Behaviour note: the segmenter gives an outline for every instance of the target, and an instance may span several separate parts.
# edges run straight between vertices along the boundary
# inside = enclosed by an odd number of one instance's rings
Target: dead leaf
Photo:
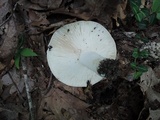
[[[11,69],[10,72],[4,75],[1,80],[2,84],[7,86],[11,86],[9,93],[12,94],[16,92],[18,87],[19,92],[21,92],[21,94],[24,88],[24,80],[20,78],[20,71],[17,71],[15,67]],[[32,90],[34,86],[34,82],[33,81],[29,79],[29,84],[28,82],[30,90]],[[14,85],[13,83],[14,80]],[[17,86],[17,88],[15,87]],[[16,86],[15,85],[16,83]]]
[[[59,8],[60,4],[61,6],[62,0],[46,0],[48,1],[40,0],[31,0],[32,3],[37,4],[41,7],[52,9],[54,9]]]
[[[155,75],[154,70],[153,72],[152,68],[149,67],[147,72],[143,73],[141,77],[140,78],[140,82],[139,84],[144,95],[146,95],[147,99],[151,102],[155,101],[153,100],[158,100],[160,103],[160,93],[154,90],[153,87],[158,84],[160,83],[160,79],[158,79]]]
[[[0,71],[1,71],[5,68],[6,64],[5,66],[4,64],[0,62]]]
[[[20,112],[20,114],[25,116],[27,114],[26,111],[23,107],[21,107],[23,106],[18,103],[14,104],[15,103],[7,103],[9,104],[0,105],[1,106],[0,109],[0,120],[19,120],[20,119],[19,114]],[[23,120],[25,120],[24,118]]]
[[[39,119],[44,118],[45,113],[44,115],[43,108],[44,110],[49,112],[52,113],[52,119],[59,120],[84,120],[82,119],[88,120],[92,120],[90,119],[89,119],[85,110],[85,109],[90,105],[71,95],[72,94],[65,93],[59,89],[55,88],[52,88],[48,94],[42,99],[41,105],[40,107],[38,117],[39,115]]]
[[[160,109],[154,110],[149,109],[149,113],[150,113],[148,118],[146,119],[149,120],[160,120]]]
[[[45,18],[47,17],[45,13],[41,13],[31,10],[30,9],[28,13],[29,13],[28,17],[29,15],[30,24],[33,26],[39,26],[44,25],[42,26],[47,25],[49,24],[49,21]]]
[[[28,9],[39,10],[44,10],[46,9],[41,7],[37,4],[34,4],[27,0],[19,0],[18,3],[22,8],[28,10]]]
[[[160,65],[159,65],[154,68],[155,74],[158,79],[160,79]]]
[[[136,33],[134,32],[123,32],[127,37],[132,38],[136,36]]]
[[[57,80],[54,81],[55,88],[60,88],[58,89],[64,90],[70,92],[70,93],[78,98],[83,99],[81,100],[86,100],[87,98],[85,94],[84,93],[83,88],[79,87],[73,87],[66,85],[61,82]]]
[[[1,52],[0,57],[1,60],[3,60],[0,62],[6,66],[9,66],[14,55],[14,53],[16,49],[18,39],[16,38],[17,36],[16,24],[14,20],[12,18],[5,26],[5,32],[2,36],[2,38],[4,41],[2,45],[0,47],[0,54]]]
[[[116,20],[116,25],[119,26],[119,23],[117,19],[120,18],[122,20],[124,20],[126,17],[126,15],[124,11],[125,11],[127,4],[128,0],[123,0],[122,3],[119,3],[116,8],[116,11],[114,12],[112,17]]]
[[[18,113],[17,112],[5,109],[1,110],[0,111],[0,119],[2,120],[6,119],[4,120],[17,120],[18,118]]]
[[[0,24],[5,20],[7,16],[6,17],[7,13],[11,12],[11,7],[9,3],[9,0],[4,0],[0,2]]]

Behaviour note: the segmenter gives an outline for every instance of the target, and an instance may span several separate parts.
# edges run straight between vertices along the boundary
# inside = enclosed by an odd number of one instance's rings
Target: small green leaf
[[[149,10],[145,8],[142,8],[141,10],[140,5],[142,5],[138,3],[141,1],[136,1],[130,0],[130,2],[131,8],[134,14],[137,21],[141,22],[145,17],[149,15]]]
[[[132,2],[138,6],[142,5],[141,4],[141,1],[139,0],[130,0],[130,4]]]
[[[159,20],[160,20],[160,12],[156,14],[156,18]]]
[[[154,24],[156,23],[156,13],[154,13],[150,15],[149,18],[149,23],[153,25]]]
[[[160,12],[160,1],[158,0],[153,0],[152,9],[151,7],[152,11],[153,12]]]
[[[140,39],[145,43],[149,42],[149,39],[147,37],[144,37]]]
[[[137,71],[142,72],[147,72],[148,70],[148,68],[146,66],[142,65],[137,65],[136,67]]]
[[[137,70],[137,63],[136,62],[132,62],[130,65],[132,69]]]
[[[135,58],[138,58],[139,56],[139,52],[138,48],[134,48],[132,56]]]
[[[136,20],[138,20],[140,22],[146,17],[145,12],[144,14],[141,10],[139,13],[135,14]]]
[[[144,15],[145,13],[145,16],[149,16],[150,14],[150,13],[149,9],[145,8],[142,8],[141,10]]]
[[[20,49],[24,43],[25,39],[24,40],[24,35],[22,34],[21,33],[18,37],[18,47],[16,48]]]
[[[140,34],[136,34],[135,38],[138,39],[139,39],[144,42],[147,43],[145,42],[149,42],[149,39],[148,38],[143,36]]]
[[[138,26],[140,30],[145,30],[147,28],[148,22],[146,21],[140,21],[142,22],[137,22],[137,26]]]
[[[139,11],[139,7],[136,2],[132,1],[129,3],[131,3],[131,7],[134,14],[137,14]]]
[[[148,68],[147,67],[143,65],[139,65],[135,62],[132,62],[130,65],[132,66],[130,67],[136,71],[145,72],[149,71],[148,70]]]
[[[137,72],[135,72],[133,76],[133,79],[137,79],[144,73],[139,71]]]
[[[137,39],[141,39],[142,37],[142,35],[140,34],[136,34],[135,38]]]
[[[15,57],[15,65],[18,70],[20,66],[20,56],[16,56],[18,57]]]
[[[25,48],[21,49],[21,50],[20,54],[25,57],[37,56],[38,55],[34,52],[33,51],[33,50],[28,48]]]
[[[141,56],[139,57],[146,58],[149,56],[149,52],[146,50],[141,50],[143,51],[140,51],[139,55]]]

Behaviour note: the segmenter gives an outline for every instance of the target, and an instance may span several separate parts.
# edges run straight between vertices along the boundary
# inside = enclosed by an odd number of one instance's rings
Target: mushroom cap
[[[116,45],[113,38],[112,37],[108,31],[103,26],[96,22],[90,21],[79,21],[77,22],[76,22],[65,25],[57,30],[55,32],[52,36],[51,41],[50,39],[49,47],[47,51],[47,58],[49,66],[52,72],[58,80],[70,86],[79,87],[86,87],[87,85],[87,80],[88,82],[89,80],[92,85],[98,82],[104,78],[101,76],[96,72],[90,69],[81,63],[79,59],[81,59],[80,56],[86,53],[89,53],[86,57],[87,57],[87,63],[90,58],[90,54],[91,53],[95,53],[96,54],[102,58],[115,59],[116,59]],[[95,56],[96,55],[91,55],[91,56]]]

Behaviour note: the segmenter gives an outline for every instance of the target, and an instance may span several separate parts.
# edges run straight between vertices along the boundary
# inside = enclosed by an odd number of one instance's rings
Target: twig
[[[46,89],[47,90],[42,91],[42,94],[45,95],[49,92],[52,87],[53,83],[53,81],[52,77],[53,79],[52,74],[51,72],[48,85]]]
[[[31,119],[29,120],[36,120],[34,118],[34,114],[32,100],[30,93],[28,81],[27,68],[26,59],[22,57],[22,62],[23,76],[25,84],[26,91],[28,102],[29,107],[30,117]]]
[[[140,120],[140,118],[142,114],[145,109],[144,106],[143,108],[140,112],[137,120]]]
[[[17,91],[19,97],[23,102],[24,100],[19,89],[12,76],[9,71],[8,74],[12,81]]]

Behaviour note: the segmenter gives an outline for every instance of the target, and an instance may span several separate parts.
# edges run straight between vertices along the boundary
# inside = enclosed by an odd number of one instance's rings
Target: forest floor
[[[156,24],[148,26],[146,30],[140,30],[136,25],[135,18],[129,14],[132,13],[126,0],[121,3],[109,0],[94,1],[86,0],[50,0],[46,1],[40,0],[14,0],[11,2],[8,0],[4,0],[0,4],[0,87],[0,120],[81,120],[159,120],[160,118],[160,24],[158,21]],[[107,78],[97,83],[86,88],[78,87],[71,87],[64,84],[57,80],[53,75],[50,70],[47,62],[46,53],[51,36],[57,29],[66,24],[81,20],[86,20],[95,21],[101,24],[109,30],[116,43],[117,49],[117,59],[119,63],[116,67],[111,64],[107,67],[115,68],[116,74],[113,73],[111,77],[116,76],[112,79]],[[39,56],[29,57],[17,56],[20,49],[24,49],[26,48],[32,50]],[[135,62],[134,54],[141,54],[141,56],[136,59],[136,64],[140,65],[141,67],[134,70],[131,64]],[[142,75],[136,79],[134,79],[136,71],[142,69]],[[149,53],[148,57],[143,57],[148,53],[142,52],[147,46]],[[19,57],[19,61],[15,60]],[[145,67],[147,67],[147,71],[145,71]]]

